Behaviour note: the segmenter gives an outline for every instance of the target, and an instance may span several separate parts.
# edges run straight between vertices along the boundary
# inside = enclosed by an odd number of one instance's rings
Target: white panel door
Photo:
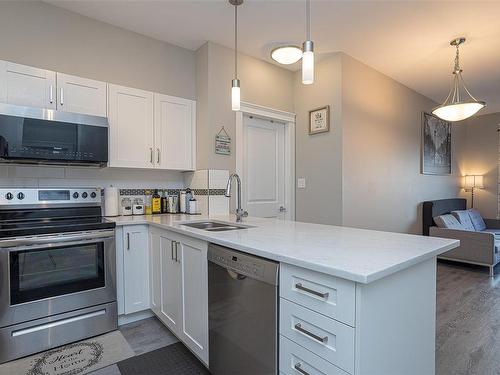
[[[190,239],[184,239],[177,243],[180,257],[182,280],[182,325],[181,338],[185,344],[208,365],[208,272],[207,249],[207,243]]]
[[[137,89],[119,86],[110,84],[108,92],[108,115],[110,131],[110,155],[109,166],[114,167],[149,168],[154,168],[153,133],[153,93]]]
[[[244,186],[243,193],[243,202],[250,216],[277,218],[284,219],[286,207],[284,206],[285,196],[285,124],[245,115],[243,133],[243,182]]]
[[[159,94],[155,94],[155,161],[157,168],[176,170],[194,170],[194,151],[196,146],[195,137],[195,102],[191,100]]]
[[[10,104],[43,108],[50,109],[56,109],[56,73],[52,71],[46,70],[9,62],[2,62],[3,70],[3,94],[0,94],[3,98],[3,102]]]
[[[147,226],[140,225],[130,226],[125,228],[123,237],[124,245],[124,286],[125,314],[129,314],[140,311],[145,310],[150,308],[149,288],[149,267],[148,230]]]
[[[78,77],[61,73],[57,73],[57,109],[61,111],[80,113],[91,115],[107,117],[107,84],[104,82]]]
[[[159,317],[166,326],[175,334],[179,335],[181,331],[181,302],[180,298],[181,294],[181,269],[179,261],[179,255],[174,252],[175,241],[161,234],[160,242],[161,250],[161,309]]]
[[[161,239],[160,234],[154,231],[150,231],[150,254],[149,258],[150,262],[149,264],[150,280],[150,296],[151,310],[157,315],[159,315],[161,310]]]

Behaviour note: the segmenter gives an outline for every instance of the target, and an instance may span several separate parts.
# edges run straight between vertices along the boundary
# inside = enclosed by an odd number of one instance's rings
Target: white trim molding
[[[291,220],[295,220],[295,123],[296,115],[293,113],[267,107],[245,102],[241,102],[241,106],[240,111],[236,112],[236,134],[235,145],[236,167],[236,173],[242,176],[243,170],[243,119],[245,114],[272,120],[283,122],[285,123],[285,204],[287,208],[286,219]],[[246,186],[242,184],[243,190]]]

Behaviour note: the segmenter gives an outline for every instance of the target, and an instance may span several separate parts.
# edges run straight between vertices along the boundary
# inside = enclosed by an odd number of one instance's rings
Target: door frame
[[[271,120],[282,122],[285,124],[285,197],[284,201],[287,211],[285,215],[285,219],[290,220],[295,220],[295,126],[296,114],[242,101],[240,107],[240,111],[236,112],[236,135],[235,144],[236,166],[236,173],[241,176],[243,175],[244,158],[243,154],[244,134],[244,116],[249,115]],[[246,189],[245,184],[242,184],[242,190]]]

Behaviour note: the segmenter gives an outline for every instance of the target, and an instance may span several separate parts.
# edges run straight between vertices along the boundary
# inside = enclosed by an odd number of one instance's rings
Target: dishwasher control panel
[[[275,262],[265,259],[243,253],[217,245],[210,244],[208,254],[208,260],[223,267],[236,272],[253,278],[272,283],[277,282],[276,276],[279,265]]]

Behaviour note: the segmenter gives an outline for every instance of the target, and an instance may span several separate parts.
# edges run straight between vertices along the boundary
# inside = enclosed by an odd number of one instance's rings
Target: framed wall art
[[[311,135],[330,131],[330,106],[328,105],[326,106],[309,111],[309,134]]]

